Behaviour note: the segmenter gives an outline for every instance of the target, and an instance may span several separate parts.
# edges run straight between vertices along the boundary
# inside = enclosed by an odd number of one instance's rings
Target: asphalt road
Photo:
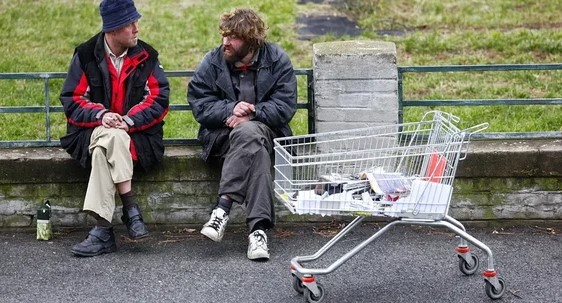
[[[78,258],[71,255],[68,248],[82,240],[88,230],[58,228],[52,241],[36,241],[34,229],[0,229],[0,302],[237,302],[303,302],[303,297],[292,288],[289,268],[291,257],[315,253],[339,229],[338,225],[327,224],[282,225],[269,232],[271,257],[269,262],[256,263],[246,259],[247,241],[245,231],[241,226],[229,226],[222,243],[214,243],[198,235],[198,226],[151,226],[151,237],[143,242],[132,242],[123,236],[125,231],[122,225],[117,227],[118,252],[91,258]],[[472,250],[480,256],[480,268],[474,276],[464,276],[459,270],[454,250],[459,240],[446,229],[415,226],[400,226],[392,229],[330,274],[318,276],[326,291],[325,302],[491,302],[484,290],[485,283],[481,273],[486,266],[486,255],[477,248]],[[506,280],[506,291],[500,302],[562,302],[562,258],[561,223],[554,222],[549,225],[536,226],[531,224],[516,227],[488,228],[467,226],[468,232],[491,248],[499,275]],[[344,238],[322,258],[305,266],[322,268],[328,266],[355,245],[379,229],[382,224],[365,223]]]

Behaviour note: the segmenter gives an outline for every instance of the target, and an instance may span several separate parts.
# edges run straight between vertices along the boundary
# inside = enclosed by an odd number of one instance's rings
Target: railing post
[[[398,123],[401,124],[403,123],[403,118],[404,114],[403,109],[403,73],[398,69],[398,117]]]
[[[49,78],[47,74],[44,79],[44,83],[45,101],[45,113],[46,133],[46,141],[49,142],[51,141],[51,137],[50,116],[50,99],[49,95],[50,93],[49,82]]]
[[[316,132],[315,122],[316,118],[315,111],[314,86],[313,70],[312,72],[312,70],[308,70],[306,74],[307,78],[307,88],[308,110],[308,134],[312,134]]]
[[[398,112],[396,48],[394,43],[373,41],[339,41],[335,42],[318,43],[313,45],[313,55],[314,87],[316,118],[316,131],[320,133],[348,129],[374,126],[386,124],[394,124],[398,122]]]

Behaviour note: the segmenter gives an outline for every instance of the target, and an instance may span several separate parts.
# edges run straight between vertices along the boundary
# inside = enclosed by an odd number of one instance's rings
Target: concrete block
[[[366,80],[397,79],[398,76],[397,65],[391,61],[395,60],[395,57],[389,56],[383,56],[385,57],[374,58],[370,57],[354,58],[344,58],[347,60],[336,60],[333,58],[323,60],[316,58],[317,59],[314,63],[314,79],[319,81],[324,80]]]
[[[19,214],[15,214],[13,215],[6,216],[4,215],[0,215],[0,227],[28,227],[32,226],[33,222],[32,217],[24,215]]]
[[[378,93],[379,94],[365,93],[352,93],[348,92],[334,93],[322,91],[315,95],[316,105],[317,108],[362,108],[387,111],[390,110],[397,113],[398,107],[398,98],[396,94]]]
[[[392,79],[356,79],[352,80],[336,79],[330,79],[328,80],[319,80],[315,81],[315,90],[318,91],[331,93],[350,92],[368,92],[391,93],[397,93],[397,82]]]
[[[324,121],[357,123],[358,122],[378,122],[382,124],[389,124],[396,119],[394,112],[380,109],[381,110],[357,108],[318,108],[316,111],[316,116],[319,123]]]
[[[393,43],[376,41],[339,41],[337,42],[318,43],[313,45],[313,68],[315,80],[336,79],[397,79],[396,54],[396,48]]]
[[[516,177],[528,178],[534,176],[558,176],[562,175],[562,144],[562,140],[545,140],[508,140],[476,141],[470,142],[467,158],[459,163],[459,172],[456,176],[463,177],[480,177],[482,176],[508,178],[518,178]]]
[[[326,121],[324,122],[318,122],[316,126],[317,133],[325,133],[343,130],[348,130],[362,128],[373,127],[387,125],[386,123],[368,122],[346,122]],[[396,121],[390,122],[395,124],[398,121],[394,120]]]

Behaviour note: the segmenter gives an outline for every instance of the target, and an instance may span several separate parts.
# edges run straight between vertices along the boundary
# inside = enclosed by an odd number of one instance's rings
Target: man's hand
[[[244,117],[249,115],[254,112],[255,112],[255,105],[244,101],[239,101],[241,102],[238,102],[233,110],[233,115],[239,117]]]
[[[249,121],[249,116],[237,117],[239,116],[232,115],[227,119],[226,124],[229,128],[234,128],[239,125],[248,121]]]
[[[107,128],[117,128],[128,129],[128,125],[123,120],[122,116],[116,113],[111,113],[111,112],[103,115],[102,120],[102,125]]]

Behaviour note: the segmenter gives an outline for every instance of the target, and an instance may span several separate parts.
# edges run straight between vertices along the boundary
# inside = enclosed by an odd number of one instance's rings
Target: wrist
[[[101,120],[102,120],[105,115],[109,113],[110,113],[110,111],[106,109],[104,109],[100,111],[96,114],[96,119]]]

